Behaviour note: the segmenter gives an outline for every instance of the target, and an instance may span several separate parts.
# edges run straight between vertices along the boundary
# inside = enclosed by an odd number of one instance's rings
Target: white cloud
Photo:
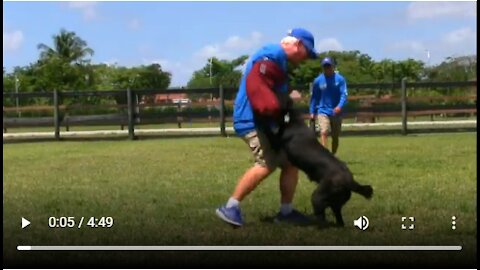
[[[236,49],[241,50],[247,50],[260,44],[262,38],[262,34],[258,32],[252,32],[250,36],[246,38],[242,38],[238,36],[233,36],[229,38],[225,41],[225,48],[236,50]]]
[[[407,10],[407,18],[414,20],[419,19],[430,19],[438,17],[461,17],[459,18],[468,17],[476,17],[476,2],[464,2],[456,1],[454,2],[413,2],[408,5]]]
[[[463,55],[476,54],[477,45],[476,38],[477,32],[468,27],[463,27],[444,34],[439,38],[439,41],[431,46],[433,52],[443,56],[442,61],[449,56],[459,56]]]
[[[250,34],[249,36],[243,37],[236,35],[228,37],[224,42],[211,44],[206,45],[194,53],[192,58],[188,64],[182,62],[182,68],[174,68],[182,75],[178,75],[173,71],[172,85],[175,85],[174,82],[179,82],[179,84],[184,84],[190,78],[192,73],[205,65],[208,58],[213,57],[230,60],[245,54],[251,54],[253,49],[258,49],[262,42],[263,38],[262,33],[255,31]]]
[[[18,50],[22,44],[24,40],[24,36],[22,32],[23,31],[17,30],[7,32],[6,33],[4,29],[3,36],[3,51],[10,52],[14,52]]]
[[[443,34],[429,40],[406,40],[400,41],[385,47],[387,54],[401,56],[405,58],[404,56],[407,55],[412,58],[418,59],[426,62],[427,61],[431,64],[437,64],[445,60],[446,57],[451,56],[455,56],[475,54],[476,50],[476,31],[475,31],[468,27],[463,27]]]
[[[157,63],[161,65],[162,69],[172,73],[172,87],[186,85],[193,72],[203,67],[207,63],[207,59],[213,56],[222,59],[232,59],[243,54],[251,54],[253,50],[258,49],[262,42],[263,35],[258,32],[253,32],[244,38],[236,35],[230,37],[220,43],[209,44],[204,46],[193,54],[192,58],[188,60],[180,62],[171,61],[164,59],[155,59],[143,60],[143,64]],[[318,51],[333,50],[343,50],[342,44],[334,38],[327,38],[316,42],[316,48]]]
[[[136,18],[133,19],[128,22],[128,28],[131,30],[139,30],[141,28],[142,24],[140,20]]]
[[[400,56],[401,59],[410,58],[417,59],[426,62],[431,59],[426,54],[430,55],[430,50],[427,48],[432,48],[425,44],[425,42],[417,40],[404,40],[400,41],[387,45],[384,49],[387,54],[387,58],[391,58],[395,59]]]
[[[320,52],[331,51],[341,51],[343,50],[343,46],[342,45],[337,39],[333,38],[326,38],[318,41],[316,41],[315,46],[316,51],[322,53]]]
[[[84,2],[78,1],[73,1],[68,3],[68,7],[72,9],[80,10],[83,14],[85,20],[90,21],[96,18],[97,18],[96,2],[90,1]]]
[[[458,29],[453,31],[446,34],[442,37],[442,41],[447,44],[455,45],[458,44],[473,43],[471,42],[476,43],[476,32],[475,32],[471,29],[469,27],[465,27],[465,28]]]
[[[118,65],[118,59],[114,58],[106,61],[103,61],[102,64],[106,64],[108,66],[114,66]]]
[[[172,62],[166,59],[151,59],[153,60],[147,59],[143,59],[142,61],[144,65],[157,64],[159,64],[162,68],[162,70],[167,71],[171,71],[169,70],[173,68],[171,67],[178,67],[182,65],[178,62]]]
[[[194,54],[197,58],[206,59],[213,56],[220,58],[229,59],[239,56],[240,54],[247,53],[252,49],[258,47],[262,40],[263,35],[258,32],[251,32],[250,36],[244,37],[236,36],[232,36],[226,39],[224,42],[220,43],[206,45]]]
[[[403,51],[417,53],[422,53],[426,51],[425,46],[422,42],[418,41],[408,40],[410,41],[402,41],[394,43],[388,46],[387,47],[388,50],[393,51]]]
[[[200,58],[209,58],[214,56],[218,58],[232,58],[231,53],[223,49],[221,45],[217,44],[213,45],[207,45],[205,46],[197,52],[194,55]]]

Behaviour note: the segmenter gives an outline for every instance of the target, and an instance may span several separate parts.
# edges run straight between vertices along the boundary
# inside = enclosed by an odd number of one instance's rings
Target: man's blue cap
[[[302,41],[302,43],[305,47],[306,48],[310,58],[317,58],[317,54],[314,48],[314,38],[312,34],[308,31],[302,28],[294,28],[288,32],[288,35],[296,38]]]
[[[334,60],[330,57],[326,57],[322,60],[321,65],[323,66],[327,65],[331,65],[334,66],[335,64]]]

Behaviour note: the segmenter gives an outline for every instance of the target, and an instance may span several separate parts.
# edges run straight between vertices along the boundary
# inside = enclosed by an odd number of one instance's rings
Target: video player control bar
[[[440,251],[458,251],[462,250],[462,246],[17,246],[17,250],[22,251],[201,251],[205,250],[210,251],[269,251],[293,250],[304,251]]]

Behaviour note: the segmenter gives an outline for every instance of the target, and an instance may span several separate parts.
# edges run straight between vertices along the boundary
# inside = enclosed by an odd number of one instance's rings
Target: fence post
[[[178,128],[182,128],[182,116],[178,116],[181,115],[182,115],[181,101],[179,101],[177,105],[177,124]]]
[[[434,121],[434,114],[430,114],[430,121]],[[433,104],[433,100],[431,98],[430,100],[430,106],[434,105]]]
[[[225,113],[224,90],[222,85],[220,85],[219,88],[220,107],[220,131],[222,136],[226,137],[225,122]]]
[[[128,110],[127,108],[128,116],[128,131],[130,141],[135,139],[134,128],[134,110],[133,97],[132,92],[130,88],[127,88],[127,102]]]
[[[60,122],[59,103],[59,95],[58,90],[55,89],[53,92],[54,113],[54,119],[55,135],[55,139],[59,140],[60,138]]]
[[[140,121],[140,112],[139,99],[139,95],[137,94],[135,94],[135,100],[134,105],[135,111],[134,109],[135,115],[134,120],[135,118],[136,123],[139,123]]]
[[[401,112],[402,120],[402,133],[403,135],[407,135],[407,102],[406,83],[406,78],[403,78],[401,82],[401,104],[402,114]]]

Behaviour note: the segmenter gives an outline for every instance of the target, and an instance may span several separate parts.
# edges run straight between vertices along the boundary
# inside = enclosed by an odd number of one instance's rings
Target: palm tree
[[[46,45],[42,43],[38,44],[37,49],[41,50],[40,57],[42,59],[50,59],[56,57],[65,61],[68,63],[78,62],[82,61],[87,55],[93,56],[94,52],[91,48],[87,47],[87,42],[77,36],[75,32],[68,31],[64,29],[61,29],[60,33],[53,36],[54,45],[53,48]]]
[[[422,76],[421,72],[424,70],[424,63],[421,61],[417,61],[413,59],[409,58],[409,59],[399,62],[400,71],[399,78],[400,79],[404,78],[405,77],[410,80],[415,81],[419,81]]]

